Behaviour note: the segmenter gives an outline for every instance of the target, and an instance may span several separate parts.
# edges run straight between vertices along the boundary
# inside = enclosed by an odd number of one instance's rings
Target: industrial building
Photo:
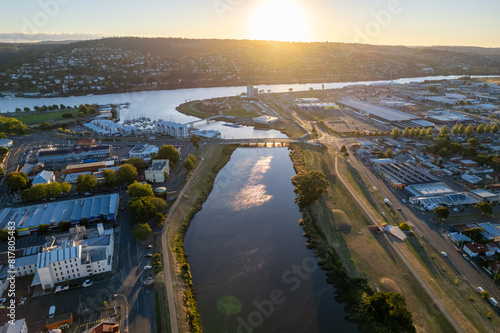
[[[8,222],[13,221],[17,230],[19,235],[24,235],[36,232],[41,223],[47,225],[51,228],[56,228],[59,222],[67,221],[73,224],[79,223],[86,219],[90,222],[100,220],[101,216],[109,220],[115,220],[118,212],[119,196],[116,192],[112,194],[102,195],[96,196],[50,203],[13,208],[6,208],[0,211],[0,229],[6,229]]]
[[[439,182],[440,180],[426,171],[425,169],[417,167],[408,163],[376,163],[373,168],[375,172],[389,183],[394,189],[404,189],[407,185],[424,183]]]
[[[473,119],[467,116],[460,113],[449,111],[429,111],[427,114],[426,119],[436,124],[441,124],[439,125],[446,124],[452,125],[459,124],[468,124],[474,121]]]
[[[420,117],[416,116],[390,108],[382,106],[380,106],[365,102],[353,100],[343,100],[338,102],[339,105],[352,109],[356,113],[362,116],[364,116],[379,123],[389,126],[394,126],[403,129],[407,127],[409,128],[418,127],[434,127],[433,123],[424,120]]]
[[[66,175],[78,173],[91,172],[96,172],[102,169],[110,168],[114,166],[115,162],[113,161],[100,161],[102,162],[97,162],[83,163],[68,165],[66,166],[65,173]]]
[[[94,146],[79,148],[78,147],[61,149],[54,148],[42,149],[37,152],[38,160],[40,162],[48,163],[63,162],[67,163],[71,162],[80,161],[85,159],[89,159],[106,158],[111,156],[112,150],[112,146],[107,146],[104,145],[100,146]]]

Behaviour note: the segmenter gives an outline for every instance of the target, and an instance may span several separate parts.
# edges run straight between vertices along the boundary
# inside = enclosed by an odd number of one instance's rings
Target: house
[[[23,318],[24,319],[15,320],[14,324],[8,323],[10,322],[5,323],[5,325],[0,327],[0,332],[3,333],[26,333],[28,332],[28,328],[26,322],[27,321]]]
[[[92,333],[108,333],[119,332],[119,325],[118,323],[104,322],[102,323],[101,323],[96,327],[92,330]]]
[[[464,252],[468,254],[471,257],[476,257],[480,254],[484,253],[485,255],[490,256],[494,254],[494,252],[493,252],[485,246],[481,244],[475,243],[468,243],[470,244],[465,244],[463,248]]]
[[[170,169],[169,164],[169,160],[167,159],[159,159],[157,160],[153,160],[151,167],[148,168],[145,172],[145,177],[146,181],[152,182],[154,183],[161,182],[165,182],[165,181],[168,176]]]
[[[45,184],[49,184],[53,182],[55,182],[56,178],[53,171],[40,171],[42,172],[38,173],[32,182],[32,185]]]

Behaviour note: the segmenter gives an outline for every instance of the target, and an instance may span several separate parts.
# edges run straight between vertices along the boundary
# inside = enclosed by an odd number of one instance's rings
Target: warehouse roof
[[[421,119],[420,117],[416,116],[403,112],[390,108],[376,105],[360,101],[350,100],[342,100],[337,103],[353,108],[389,121],[400,121]]]

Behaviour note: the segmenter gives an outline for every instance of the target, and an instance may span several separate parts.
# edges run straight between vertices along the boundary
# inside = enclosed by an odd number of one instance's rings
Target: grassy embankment
[[[195,215],[201,208],[213,188],[213,183],[218,173],[226,164],[230,159],[232,154],[236,148],[235,146],[219,145],[221,146],[209,146],[204,155],[205,161],[193,178],[180,204],[175,211],[168,228],[167,234],[169,246],[172,246],[172,251],[169,251],[174,288],[176,295],[176,307],[180,332],[202,332],[200,316],[198,311],[192,279],[184,247],[184,237],[191,221]]]
[[[331,180],[329,195],[320,199],[313,209],[318,218],[316,222],[326,241],[333,247],[338,254],[349,276],[365,278],[374,289],[386,292],[393,291],[401,293],[405,296],[408,309],[412,312],[415,326],[419,332],[452,331],[451,325],[401,261],[388,242],[394,241],[381,235],[377,238],[366,228],[370,223],[353,201],[349,194],[340,183],[335,181],[334,172],[334,158],[332,152],[307,149],[304,153],[305,164],[311,169],[323,171]],[[499,318],[487,319],[488,306],[456,273],[436,252],[432,247],[416,236],[403,243],[399,244],[398,248],[412,264],[437,296],[441,299],[451,314],[467,332],[493,332]],[[389,212],[375,188],[366,185],[364,178],[340,159],[339,170],[351,188],[364,203],[378,218],[379,222],[387,222],[394,225],[402,221],[396,214],[386,214],[387,221],[378,212],[382,210]]]
[[[309,239],[308,243],[317,249],[316,254],[321,258],[320,263],[324,269],[328,271],[328,281],[337,287],[339,295],[337,299],[346,303],[346,309],[351,315],[349,319],[360,323],[363,331],[370,332],[370,324],[365,322],[365,318],[360,318],[364,295],[374,291],[397,292],[405,296],[408,309],[412,312],[415,326],[420,332],[442,331],[452,332],[451,325],[433,304],[432,300],[428,297],[388,243],[390,240],[381,235],[377,239],[366,227],[371,223],[361,212],[343,186],[336,179],[333,154],[329,151],[305,149],[303,151],[299,148],[292,152],[291,157],[297,172],[305,169],[322,171],[328,178],[330,186],[326,195],[304,212],[303,224]]]

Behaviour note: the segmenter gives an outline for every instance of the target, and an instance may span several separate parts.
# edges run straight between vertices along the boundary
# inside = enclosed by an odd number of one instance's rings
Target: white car
[[[94,283],[88,279],[81,285],[84,287],[88,287],[92,285]]]
[[[402,199],[402,202],[405,203],[407,202],[406,199]]]
[[[146,266],[144,266],[144,270],[147,270],[152,269],[152,266],[148,265]]]
[[[56,310],[55,306],[51,306],[49,310],[49,318],[53,318],[55,315]]]
[[[485,291],[482,287],[477,287],[477,289],[481,294],[484,290]]]
[[[445,252],[441,252],[441,253],[444,257],[448,257],[447,253]]]

